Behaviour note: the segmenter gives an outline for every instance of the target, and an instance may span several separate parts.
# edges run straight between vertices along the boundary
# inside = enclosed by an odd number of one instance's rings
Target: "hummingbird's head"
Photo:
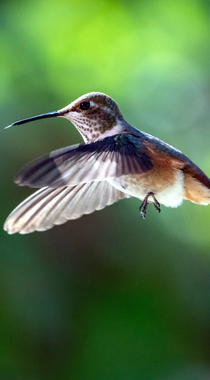
[[[57,111],[39,115],[18,121],[10,125],[10,126],[22,124],[35,120],[54,117],[62,117],[71,121],[72,123],[78,130],[82,136],[85,142],[93,141],[104,137],[121,133],[126,123],[116,103],[108,96],[102,93],[93,92],[82,96],[67,106]]]
[[[81,134],[85,141],[93,141],[97,139],[102,137],[106,137],[106,135],[116,134],[120,132],[119,130],[120,126],[124,120],[122,114],[121,114],[117,105],[111,98],[104,94],[96,92],[92,92],[82,96],[70,104],[66,107],[58,111],[60,114],[59,116],[63,117],[71,121]]]

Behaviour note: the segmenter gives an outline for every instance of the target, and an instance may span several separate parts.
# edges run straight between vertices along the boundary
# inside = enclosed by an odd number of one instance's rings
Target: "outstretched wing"
[[[70,187],[63,187],[56,189],[45,187],[37,191],[25,200],[11,212],[4,224],[4,228],[10,235],[17,232],[24,234],[36,231],[43,231],[51,228],[55,225],[63,224],[69,220],[78,218],[84,214],[92,213],[93,211],[103,209],[105,206],[110,205],[121,199],[130,197],[129,195],[118,190],[111,185],[106,181],[100,182],[91,182]]]
[[[54,188],[76,185],[80,183],[86,183],[90,181],[100,181],[113,178],[117,178],[123,175],[132,174],[140,174],[151,170],[153,166],[148,156],[140,150],[140,138],[127,134],[119,134],[91,143],[67,147],[53,152],[32,162],[22,169],[22,170],[15,180],[16,183],[21,186],[40,187],[48,186]]]

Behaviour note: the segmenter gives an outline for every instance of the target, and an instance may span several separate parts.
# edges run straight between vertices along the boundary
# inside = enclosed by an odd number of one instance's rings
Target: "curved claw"
[[[146,213],[149,202],[148,200],[150,196],[151,197],[153,198],[153,202],[152,202],[154,206],[159,213],[161,212],[160,205],[160,204],[155,197],[153,192],[149,192],[145,197],[142,203],[139,208],[140,214],[143,220],[144,219],[146,218]]]

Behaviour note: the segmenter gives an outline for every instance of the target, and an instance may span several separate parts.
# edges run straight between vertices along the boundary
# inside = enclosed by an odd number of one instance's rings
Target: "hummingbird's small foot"
[[[140,214],[143,219],[147,218],[146,217],[146,213],[149,202],[148,203],[148,198],[151,197],[153,198],[153,202],[152,202],[154,206],[159,213],[160,213],[161,209],[160,208],[160,204],[155,197],[153,192],[149,192],[144,199],[142,203],[139,208]]]

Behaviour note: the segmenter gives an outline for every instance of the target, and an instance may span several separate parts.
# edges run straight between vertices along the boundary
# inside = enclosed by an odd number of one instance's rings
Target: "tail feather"
[[[184,194],[183,198],[197,204],[207,205],[210,204],[210,180],[205,175],[205,181],[200,181],[200,179],[197,175],[197,178],[192,176],[191,174],[185,174],[184,177]]]

